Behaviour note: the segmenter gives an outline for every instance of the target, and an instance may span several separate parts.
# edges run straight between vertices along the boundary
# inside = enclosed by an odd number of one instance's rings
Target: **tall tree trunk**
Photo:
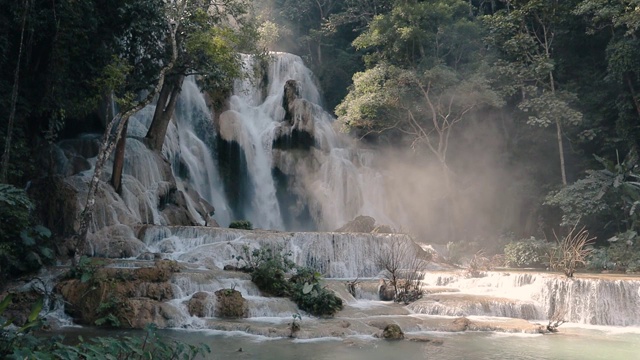
[[[22,20],[20,41],[19,45],[19,49],[14,76],[14,82],[11,95],[11,100],[10,112],[7,127],[7,132],[5,138],[5,145],[0,172],[0,183],[6,183],[8,179],[8,172],[10,157],[11,145],[15,116],[18,92],[19,84],[19,76],[21,59],[23,50],[24,34],[26,25],[26,21],[29,7],[29,0],[24,1],[24,8]]]
[[[558,145],[559,152],[559,156],[562,182],[563,186],[567,185],[566,169],[563,143],[562,130],[562,126],[559,119],[556,119],[556,133]],[[549,75],[551,91],[555,98],[555,86],[553,74],[551,71]]]
[[[174,77],[166,82],[161,90],[154,114],[153,119],[146,136],[147,144],[151,150],[157,151],[161,151],[168,126],[175,109],[185,75],[174,75]]]
[[[111,183],[113,187],[118,194],[122,195],[122,189],[121,182],[122,178],[125,154],[126,142],[126,137],[128,125],[128,118],[126,119],[122,119],[125,123],[122,129],[122,133],[118,134],[119,139],[115,150],[115,154],[112,173]]]

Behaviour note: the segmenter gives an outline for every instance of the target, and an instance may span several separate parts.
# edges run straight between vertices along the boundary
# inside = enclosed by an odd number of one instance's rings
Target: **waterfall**
[[[193,76],[189,76],[184,82],[175,114],[177,129],[170,132],[169,137],[178,137],[179,146],[165,146],[163,150],[172,163],[173,172],[184,181],[178,181],[179,189],[184,189],[187,193],[192,190],[198,193],[200,197],[215,206],[215,218],[221,226],[227,226],[231,220],[230,210],[225,199],[222,181],[213,157],[212,149],[215,135],[213,131],[212,115],[208,108],[203,94],[199,89]],[[205,143],[206,137],[210,137],[209,144]]]
[[[468,315],[507,316],[528,319],[551,319],[556,314],[568,321],[581,324],[623,326],[640,326],[640,314],[637,310],[640,306],[640,280],[597,277],[581,276],[571,279],[554,274],[516,272],[512,273],[500,272],[489,272],[484,277],[470,278],[461,273],[436,273],[425,274],[423,282],[427,287],[434,286],[448,288],[459,292],[436,294],[409,306],[414,312],[435,315]]]
[[[244,204],[240,212],[257,227],[271,229],[334,230],[360,215],[368,215],[383,223],[394,225],[386,212],[383,176],[373,168],[374,153],[357,148],[351,139],[336,132],[333,127],[333,117],[321,108],[321,97],[313,75],[298,56],[284,53],[273,53],[265,73],[266,84],[247,79],[237,81],[229,105],[229,110],[219,116],[219,135],[225,141],[238,144],[242,150],[249,182],[240,192],[252,194],[252,199]],[[286,82],[294,80],[300,96],[291,106],[295,114],[293,119],[287,122],[283,102]],[[258,66],[254,58],[247,56],[243,58],[246,67],[250,71]],[[311,139],[312,144],[303,144],[306,137]],[[305,217],[311,218],[312,224],[305,224]],[[274,181],[274,173],[280,174],[278,181]]]
[[[172,259],[209,268],[222,269],[226,265],[239,266],[237,258],[244,255],[244,246],[251,250],[264,246],[291,253],[291,260],[299,265],[312,267],[327,277],[338,278],[375,277],[382,270],[375,260],[379,254],[388,251],[390,244],[397,242],[413,243],[407,235],[401,234],[330,233],[323,233],[250,231],[216,228],[188,227],[171,227],[155,226],[146,228],[141,239],[152,252],[160,252]]]

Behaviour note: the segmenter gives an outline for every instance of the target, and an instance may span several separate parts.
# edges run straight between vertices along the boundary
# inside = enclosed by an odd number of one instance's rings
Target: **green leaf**
[[[43,307],[43,299],[44,298],[40,297],[33,306],[30,314],[28,318],[28,322],[32,322],[36,320]]]
[[[309,282],[305,282],[303,289],[303,294],[309,294],[313,289],[313,285],[308,283]]]
[[[53,259],[55,255],[54,254],[52,250],[49,248],[44,246],[39,248],[41,254],[47,258],[48,259]]]
[[[10,293],[0,302],[0,314],[2,314],[11,302],[14,294]]]
[[[34,227],[34,231],[39,235],[42,237],[46,238],[50,238],[52,234],[50,230],[50,229],[40,225],[38,225]]]
[[[92,275],[90,272],[84,272],[81,276],[80,281],[83,283],[85,283],[91,279]]]
[[[31,246],[35,245],[36,242],[34,238],[31,237],[26,229],[21,231],[20,236],[24,245],[27,246]]]

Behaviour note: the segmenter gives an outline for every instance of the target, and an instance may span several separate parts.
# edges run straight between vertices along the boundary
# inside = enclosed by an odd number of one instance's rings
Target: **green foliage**
[[[589,269],[598,271],[605,270],[624,271],[628,273],[633,273],[640,272],[640,239],[636,231],[627,231],[608,239],[608,246],[597,248],[592,251],[588,258],[587,266]]]
[[[338,311],[342,310],[343,306],[342,299],[337,296],[331,291],[322,286],[322,279],[321,275],[312,269],[304,267],[298,267],[295,274],[290,281],[292,285],[291,295],[291,299],[297,304],[299,308],[315,316],[332,316]]]
[[[235,220],[237,221],[233,221],[229,224],[229,228],[251,230],[253,229],[252,223],[250,221],[246,220]]]
[[[98,326],[107,326],[116,328],[121,326],[121,322],[115,314],[118,312],[122,312],[122,307],[126,305],[122,301],[115,296],[111,295],[104,301],[99,304],[97,311],[97,315],[101,317],[95,320],[94,324]]]
[[[42,326],[43,322],[38,316],[43,306],[43,300],[41,298],[33,304],[30,314],[28,315],[26,323],[18,327],[12,325],[13,319],[8,319],[4,318],[4,312],[10,304],[14,295],[10,293],[0,302],[0,357],[5,358],[10,358],[11,353],[21,346],[28,346],[36,340],[30,335],[33,330],[38,329]]]
[[[533,238],[528,239],[524,239],[507,244],[504,250],[506,266],[517,267],[543,267],[548,265],[550,252],[553,250],[553,245],[545,240],[540,240]]]
[[[77,344],[71,346],[62,336],[44,337],[33,335],[34,331],[40,330],[44,322],[38,316],[42,308],[42,298],[34,305],[25,325],[20,328],[8,325],[12,323],[3,318],[4,311],[11,300],[11,294],[0,301],[0,357],[9,360],[37,359],[46,360],[69,359],[116,360],[135,359],[158,360],[181,359],[188,360],[211,353],[210,348],[203,344],[196,346],[174,341],[170,341],[158,335],[155,325],[148,325],[143,336],[112,338],[96,338],[86,341],[82,338],[78,339]]]
[[[82,283],[86,283],[93,279],[95,274],[97,270],[105,265],[105,262],[101,260],[84,256],[82,256],[76,265],[72,267],[69,271],[68,276],[72,278],[80,279]]]
[[[255,249],[250,253],[248,247],[244,247],[244,260],[251,272],[251,276],[252,280],[260,290],[273,296],[289,296],[291,293],[291,285],[286,276],[289,273],[295,268],[295,264],[289,259],[292,253],[282,253],[282,249],[263,248]]]
[[[640,203],[640,176],[637,172],[638,155],[633,151],[627,155],[623,162],[617,164],[595,155],[596,160],[600,163],[603,168],[599,170],[589,170],[584,178],[580,179],[556,192],[550,194],[546,199],[545,204],[559,207],[562,211],[562,225],[573,224],[583,221],[597,219],[604,223],[615,222],[618,229],[629,230],[637,229],[640,224],[637,208]]]
[[[315,316],[331,316],[343,308],[342,300],[331,291],[323,287],[321,274],[310,268],[297,266],[290,260],[291,252],[283,253],[281,249],[262,248],[256,249],[250,254],[248,247],[244,247],[244,257],[237,257],[245,262],[250,269],[252,280],[260,290],[272,296],[289,297],[297,304],[299,308]],[[289,278],[291,273],[296,274]]]
[[[19,189],[7,184],[0,184],[0,284],[4,281],[6,277],[19,275],[28,272],[35,271],[45,264],[52,262],[55,256],[54,252],[48,244],[48,240],[51,236],[50,230],[40,225],[35,225],[32,216],[34,206],[24,190]]]

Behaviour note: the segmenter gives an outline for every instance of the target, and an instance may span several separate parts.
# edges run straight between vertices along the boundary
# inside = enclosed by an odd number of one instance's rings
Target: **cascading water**
[[[237,82],[229,105],[230,109],[220,115],[219,124],[221,138],[228,142],[238,143],[243,152],[251,188],[242,190],[253,194],[252,201],[244,206],[243,214],[258,227],[272,229],[282,229],[291,222],[290,217],[300,215],[301,209],[306,209],[315,224],[306,228],[325,230],[333,230],[360,215],[369,215],[381,222],[391,224],[391,220],[385,213],[383,182],[382,176],[372,168],[372,156],[350,145],[349,141],[335,132],[332,126],[332,117],[321,108],[320,95],[311,72],[297,55],[274,52],[266,73],[267,84],[258,84],[248,79]],[[274,149],[274,143],[278,143],[284,137],[289,144],[294,131],[305,132],[314,140],[310,149]],[[300,96],[290,107],[295,113],[292,125],[284,119],[287,110],[282,107],[287,81],[295,81]],[[273,177],[274,170],[286,175],[286,195],[296,195],[294,203],[284,203],[278,197],[277,185]],[[245,68],[252,69],[257,65],[252,57],[245,57]]]
[[[204,98],[196,83],[194,77],[188,77],[184,82],[178,104],[176,109],[177,129],[170,132],[169,136],[174,138],[177,134],[179,146],[165,146],[164,151],[172,162],[173,173],[186,180],[177,183],[187,192],[194,191],[198,193],[200,197],[215,206],[215,218],[221,226],[227,226],[231,220],[231,215],[224,195],[223,184],[212,156],[212,148],[215,140],[211,121],[212,117]],[[208,135],[209,144],[204,143]],[[196,131],[196,126],[200,131]]]
[[[424,282],[426,286],[442,287],[439,294],[411,304],[410,308],[417,313],[458,316],[467,315],[505,316],[529,319],[550,319],[556,316],[570,322],[595,325],[640,326],[640,315],[637,310],[640,305],[640,280],[620,278],[614,279],[603,277],[581,277],[570,279],[554,274],[513,272],[515,273],[491,272],[482,277],[468,277],[461,273],[436,273],[425,274]],[[445,293],[447,289],[457,292]]]

